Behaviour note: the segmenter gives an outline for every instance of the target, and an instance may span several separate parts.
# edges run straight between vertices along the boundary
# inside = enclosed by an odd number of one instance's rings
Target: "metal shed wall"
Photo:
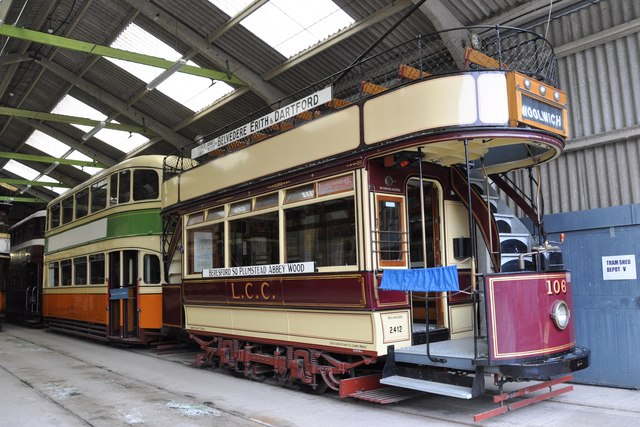
[[[629,0],[608,0],[595,3],[586,3],[584,7],[551,21],[547,35],[554,46],[558,60],[561,88],[569,93],[570,135],[565,151],[558,160],[541,167],[544,212],[548,214],[640,203],[640,130],[640,55],[640,2]],[[518,172],[512,176],[530,195],[532,190],[525,172]],[[532,29],[543,34],[548,31],[545,22]]]
[[[545,223],[551,240],[558,240],[558,233],[565,232],[566,239],[562,249],[566,268],[571,270],[572,277],[577,344],[592,349],[591,367],[574,374],[576,381],[591,384],[635,388],[640,388],[640,280],[603,280],[602,256],[633,255],[638,263],[640,251],[640,205],[634,204],[609,208],[559,214],[547,216]]]

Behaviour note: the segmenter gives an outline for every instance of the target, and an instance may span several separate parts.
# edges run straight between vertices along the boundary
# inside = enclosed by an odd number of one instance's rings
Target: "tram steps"
[[[387,385],[398,387],[411,389],[436,394],[465,399],[470,399],[473,397],[472,388],[437,382],[417,379],[397,375],[381,378],[380,383]]]

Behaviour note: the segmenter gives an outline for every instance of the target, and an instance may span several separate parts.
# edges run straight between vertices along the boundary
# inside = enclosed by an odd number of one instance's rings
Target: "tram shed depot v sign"
[[[603,280],[633,280],[637,279],[635,257],[636,256],[632,254],[630,255],[602,256],[602,262]]]

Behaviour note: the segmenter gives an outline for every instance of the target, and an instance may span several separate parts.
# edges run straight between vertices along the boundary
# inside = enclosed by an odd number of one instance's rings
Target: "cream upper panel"
[[[497,73],[484,75],[477,79],[475,75],[460,75],[430,79],[395,90],[367,101],[364,106],[364,138],[366,144],[374,144],[386,140],[420,131],[448,127],[472,125],[482,120],[483,124],[508,124],[508,100],[505,74]],[[487,109],[487,103],[491,104],[489,109],[491,113],[483,113],[481,117],[478,112]]]
[[[205,194],[234,186],[264,176],[283,171],[317,160],[335,155],[358,147],[360,137],[359,108],[355,106],[315,120],[289,131],[184,172],[180,176],[180,200],[184,201]],[[174,177],[164,184],[164,190],[174,187],[178,177]],[[175,198],[164,197],[165,206],[178,202]]]

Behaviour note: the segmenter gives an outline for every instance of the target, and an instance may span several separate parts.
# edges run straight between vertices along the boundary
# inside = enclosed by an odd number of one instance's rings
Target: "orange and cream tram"
[[[162,234],[160,187],[163,156],[140,156],[123,162],[106,170],[49,203],[47,209],[47,228],[45,236],[43,303],[43,315],[45,323],[51,329],[96,339],[130,343],[147,343],[158,338],[162,324],[161,295],[163,279],[160,249]]]
[[[165,158],[162,198],[166,234],[163,248],[169,279],[163,288],[164,327],[184,328],[202,348],[199,364],[229,367],[249,377],[274,376],[284,382],[298,382],[318,391],[328,388],[374,400],[364,389],[387,385],[467,398],[483,394],[485,376],[491,373],[500,387],[510,381],[545,380],[544,387],[569,380],[571,372],[588,367],[589,351],[575,345],[571,274],[564,269],[560,247],[547,241],[541,224],[540,200],[530,200],[514,186],[512,171],[525,168],[539,171],[541,165],[561,155],[567,135],[567,96],[559,90],[553,50],[541,36],[511,27],[463,29],[470,43],[433,33],[369,58],[271,107],[202,139],[191,151]],[[532,219],[533,233],[514,215],[514,206]],[[364,376],[385,362],[384,374]],[[479,419],[508,410],[505,405]],[[568,386],[543,398],[569,390]]]

